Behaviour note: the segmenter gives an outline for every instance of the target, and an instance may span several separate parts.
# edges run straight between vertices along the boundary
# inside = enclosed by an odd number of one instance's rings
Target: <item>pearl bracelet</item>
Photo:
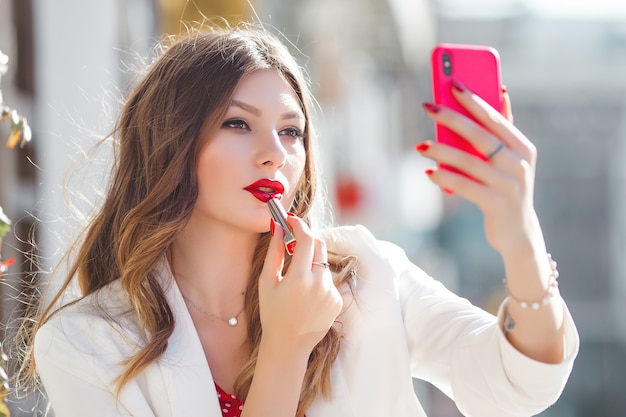
[[[530,307],[533,310],[537,310],[541,307],[550,303],[551,299],[558,294],[558,284],[557,280],[559,276],[559,273],[557,269],[557,263],[552,258],[551,254],[548,253],[547,256],[551,270],[548,286],[544,297],[536,301],[523,300],[514,296],[509,290],[506,278],[502,279],[507,291],[510,299],[518,303],[522,309],[526,309]],[[509,314],[508,307],[505,310],[504,320],[503,322],[504,328],[507,332],[511,332],[515,327],[515,323]]]

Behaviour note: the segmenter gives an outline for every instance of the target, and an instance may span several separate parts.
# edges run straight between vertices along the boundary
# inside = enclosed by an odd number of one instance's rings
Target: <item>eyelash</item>
[[[222,125],[223,128],[227,128],[241,130],[250,130],[249,126],[244,120],[240,119],[232,119],[225,121]],[[283,129],[279,133],[279,135],[285,135],[295,139],[304,139],[305,135],[299,128],[293,127],[288,127]]]

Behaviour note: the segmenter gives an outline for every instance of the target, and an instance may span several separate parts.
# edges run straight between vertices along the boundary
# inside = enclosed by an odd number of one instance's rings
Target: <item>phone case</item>
[[[503,99],[502,84],[499,53],[493,48],[488,46],[453,44],[439,44],[433,50],[431,56],[433,91],[434,102],[453,109],[468,117],[473,118],[468,112],[459,105],[452,95],[452,80],[455,79],[479,96],[502,114],[503,108]],[[485,155],[478,151],[466,140],[446,127],[436,124],[436,139],[440,142],[454,146],[472,154],[482,159],[486,159]],[[451,167],[443,167],[458,172],[459,171]]]

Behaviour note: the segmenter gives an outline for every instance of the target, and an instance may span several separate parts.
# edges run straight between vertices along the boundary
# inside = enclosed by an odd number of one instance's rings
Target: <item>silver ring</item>
[[[504,148],[504,143],[501,141],[499,141],[497,146],[486,156],[487,160],[490,160],[498,153]]]
[[[327,262],[319,262],[316,261],[312,262],[312,265],[316,265],[321,266],[327,269],[330,268],[330,264]]]

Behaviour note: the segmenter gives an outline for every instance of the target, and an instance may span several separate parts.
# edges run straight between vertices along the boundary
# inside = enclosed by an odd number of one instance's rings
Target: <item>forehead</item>
[[[242,79],[235,90],[233,96],[233,101],[242,102],[257,106],[266,106],[286,108],[293,111],[296,110],[302,112],[300,102],[290,84],[275,69],[265,69],[255,71],[249,74]]]

